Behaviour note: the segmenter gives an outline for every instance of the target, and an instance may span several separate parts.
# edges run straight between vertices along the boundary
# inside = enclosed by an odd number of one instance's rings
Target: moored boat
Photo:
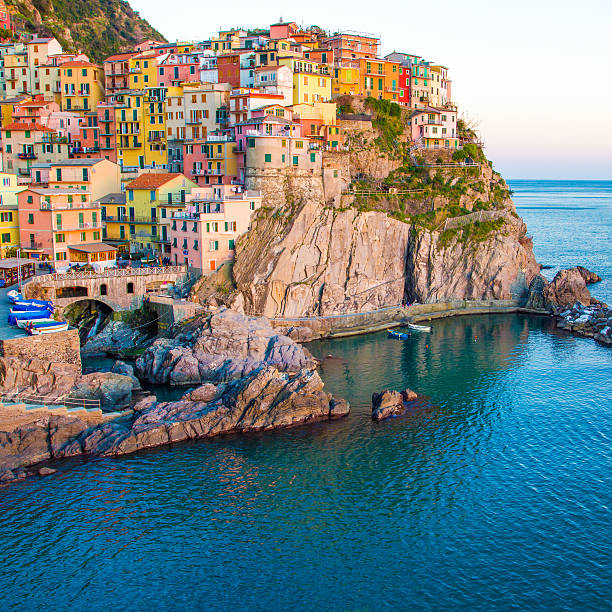
[[[404,333],[391,330],[388,330],[388,335],[393,338],[400,339],[407,339],[410,337],[409,334]]]
[[[39,326],[34,320],[26,329],[27,333],[31,335],[38,335],[43,334],[54,333],[67,330],[70,325],[66,322],[59,322],[57,321],[52,324],[46,324]]]
[[[18,300],[13,303],[12,309],[18,311],[29,311],[38,310],[53,309],[52,302],[48,301],[36,300]]]
[[[432,328],[430,326],[426,326],[409,323],[408,322],[407,327],[412,330],[431,333],[432,332]]]
[[[35,321],[37,325],[42,325],[50,323],[57,323],[56,319],[50,318],[45,318],[43,319],[25,319],[17,320],[17,326],[20,328],[25,329],[29,323],[31,323]]]
[[[11,309],[8,316],[8,323],[11,325],[16,325],[18,320],[28,320],[47,319],[52,318],[52,313],[49,309],[44,310],[26,311],[17,311]]]

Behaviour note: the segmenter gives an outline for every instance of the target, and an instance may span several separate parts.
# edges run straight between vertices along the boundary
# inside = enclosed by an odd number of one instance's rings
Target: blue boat
[[[405,339],[410,339],[410,335],[405,333],[389,330],[388,331],[388,335],[393,338],[406,340]]]
[[[50,310],[46,309],[45,310],[27,311],[20,311],[10,310],[8,317],[8,323],[11,325],[16,325],[18,320],[28,320],[45,319],[52,318],[52,313]]]
[[[23,299],[21,293],[15,290],[12,290],[7,293],[8,300],[12,303],[14,303]]]
[[[44,309],[52,310],[53,308],[52,302],[48,301],[36,300],[20,300],[13,303],[13,310],[19,311],[23,311],[46,310]]]

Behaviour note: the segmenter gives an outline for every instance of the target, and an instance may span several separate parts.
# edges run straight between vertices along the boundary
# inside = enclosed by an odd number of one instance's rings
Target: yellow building
[[[360,91],[360,85],[361,81],[359,68],[337,67],[333,69],[332,88],[332,95],[335,97],[346,95],[359,95]]]
[[[243,30],[232,29],[227,31],[220,31],[218,37],[211,38],[211,49],[215,51],[217,55],[231,53],[232,51],[241,47],[241,36],[246,36],[247,32]]]
[[[17,194],[26,189],[26,187],[17,185],[17,179],[16,175],[0,172],[0,258],[15,255],[7,250],[19,247],[20,243],[19,226],[18,203]]]
[[[89,62],[80,60],[67,62],[61,65],[60,74],[61,102],[61,110],[78,112],[82,114],[95,109],[98,103],[104,101],[103,69]]]
[[[331,100],[332,94],[332,79],[329,66],[315,62],[309,61],[303,59],[290,57],[279,57],[278,60],[279,65],[287,65],[292,69],[293,75],[293,104],[306,103],[312,103],[320,101],[327,101]]]
[[[184,210],[186,196],[196,184],[180,173],[145,173],[126,185],[125,194],[114,194],[99,199],[102,209],[102,217],[106,225],[104,240],[120,247],[129,240],[130,252],[156,255],[170,252],[169,234],[168,229],[173,212]],[[167,252],[163,249],[167,245]]]
[[[129,82],[129,89],[134,90],[143,90],[148,87],[157,87],[158,81],[158,60],[153,51],[148,51],[129,58],[129,74],[128,78]]]
[[[115,109],[117,132],[117,139],[116,146],[118,163],[125,167],[138,168],[167,168],[168,161],[166,131],[166,113],[165,102],[148,91],[133,90],[117,96],[119,104]]]

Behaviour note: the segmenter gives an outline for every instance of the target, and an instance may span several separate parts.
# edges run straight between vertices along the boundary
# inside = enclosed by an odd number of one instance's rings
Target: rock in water
[[[576,268],[579,272],[585,281],[586,285],[597,283],[601,281],[601,277],[582,266],[577,266]]]
[[[187,394],[179,401],[155,404],[139,412],[133,421],[117,421],[108,423],[84,432],[76,441],[68,444],[59,452],[57,456],[71,456],[83,453],[106,456],[127,454],[142,449],[190,439],[196,439],[229,433],[276,429],[316,421],[333,419],[345,416],[350,412],[348,403],[325,392],[319,374],[315,371],[303,370],[293,376],[271,367],[263,367],[241,379],[216,387],[208,385]]]
[[[585,306],[589,306],[592,301],[590,293],[586,285],[585,279],[579,268],[570,268],[557,273],[552,282],[543,289],[543,296],[547,303],[552,306],[567,307],[579,302]]]
[[[372,420],[379,421],[394,416],[403,415],[407,408],[406,404],[417,399],[417,395],[413,390],[407,389],[402,392],[387,390],[372,395]]]
[[[136,374],[151,383],[184,386],[198,385],[204,382],[219,382],[240,378],[266,365],[272,365],[280,371],[294,373],[304,368],[314,368],[317,362],[308,351],[294,341],[274,330],[266,319],[251,317],[223,308],[218,312],[201,321],[200,326],[188,335],[180,334],[174,338],[158,339],[136,362]]]

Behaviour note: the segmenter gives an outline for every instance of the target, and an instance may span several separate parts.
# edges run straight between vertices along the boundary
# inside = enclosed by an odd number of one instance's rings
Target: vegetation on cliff
[[[67,52],[83,51],[94,61],[100,62],[106,57],[120,51],[133,48],[137,43],[147,39],[166,40],[124,0],[7,0],[7,4],[12,13],[18,30],[32,33],[42,36],[55,36]]]

